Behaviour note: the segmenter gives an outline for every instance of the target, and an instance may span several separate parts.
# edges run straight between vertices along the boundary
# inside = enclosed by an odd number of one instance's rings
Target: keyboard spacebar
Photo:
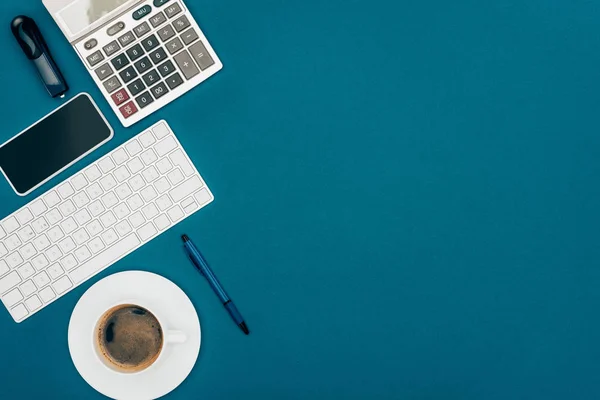
[[[135,233],[133,233],[112,245],[104,251],[93,258],[87,261],[77,268],[71,271],[69,275],[73,282],[76,284],[80,283],[91,275],[105,268],[112,263],[120,259],[130,251],[140,244],[140,241]]]

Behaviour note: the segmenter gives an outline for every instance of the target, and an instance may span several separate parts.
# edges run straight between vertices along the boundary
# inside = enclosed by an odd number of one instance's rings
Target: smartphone
[[[0,170],[4,175],[13,189],[19,195],[24,196],[30,193],[70,166],[108,141],[113,137],[113,130],[91,97],[86,93],[81,93],[34,124],[0,146]]]

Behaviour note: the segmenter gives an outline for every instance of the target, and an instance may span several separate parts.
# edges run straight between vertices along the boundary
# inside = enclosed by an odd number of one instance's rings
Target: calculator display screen
[[[89,26],[117,9],[132,0],[79,0],[73,2],[57,13],[59,17],[70,31],[73,36],[85,30]]]
[[[113,132],[88,95],[81,94],[13,138],[4,144],[0,146],[0,168],[18,194],[26,194],[63,170],[76,161],[81,158],[112,137]]]

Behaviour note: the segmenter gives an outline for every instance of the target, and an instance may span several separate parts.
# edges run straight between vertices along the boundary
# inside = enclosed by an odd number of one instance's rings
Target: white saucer
[[[68,341],[70,353],[75,366],[86,382],[99,392],[111,398],[122,400],[146,400],[155,399],[165,395],[182,383],[191,371],[199,354],[201,334],[198,316],[192,303],[185,293],[172,282],[158,275],[140,271],[126,271],[108,276],[95,284],[81,297],[72,314],[68,331]],[[99,360],[94,350],[93,337],[96,324],[100,315],[118,302],[136,301],[132,299],[141,300],[143,306],[151,310],[157,310],[170,328],[185,332],[188,338],[185,343],[169,346],[164,349],[165,354],[153,365],[141,372],[133,374],[122,374],[111,370]]]

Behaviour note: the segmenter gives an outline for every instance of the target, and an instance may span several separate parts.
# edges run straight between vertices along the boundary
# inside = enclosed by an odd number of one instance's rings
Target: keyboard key
[[[22,245],[22,243],[20,239],[19,239],[17,235],[11,235],[4,240],[4,243],[10,252],[16,249],[20,246]]]
[[[38,199],[29,205],[30,210],[32,211],[35,217],[39,217],[41,215],[46,211],[47,211],[47,207],[41,199]],[[1,238],[5,235],[2,235],[2,229],[0,226],[0,238]]]
[[[137,79],[132,83],[128,85],[128,88],[132,95],[133,96],[135,96],[145,89],[145,86],[141,79]]]
[[[198,176],[194,176],[181,184],[170,191],[170,197],[174,200],[172,201],[178,202],[186,197],[190,195],[202,187],[203,187],[203,183]]]
[[[33,220],[34,216],[33,215],[28,208],[24,208],[24,209],[17,213],[16,217],[20,224],[23,225]],[[69,183],[65,184],[68,185],[68,184]]]
[[[80,245],[88,241],[89,240],[89,236],[86,230],[82,228],[81,228],[75,232],[73,236],[74,239],[77,244]]]
[[[59,246],[61,250],[62,250],[64,254],[68,254],[69,253],[77,247],[75,243],[71,237],[68,237],[59,242]]]
[[[167,41],[176,35],[175,31],[170,25],[166,25],[159,29],[158,34],[162,41],[165,42]]]
[[[99,221],[95,220],[86,225],[86,229],[92,237],[96,236],[102,232],[103,228]]]
[[[32,241],[34,245],[38,251],[42,251],[49,247],[51,244],[49,240],[46,235],[41,235],[36,238]]]
[[[63,274],[64,272],[63,268],[57,263],[51,265],[47,270],[48,273],[53,280],[57,278]]]
[[[105,248],[105,246],[101,239],[98,237],[96,237],[89,242],[88,245],[93,254],[96,254]]]
[[[60,225],[63,230],[65,234],[69,234],[74,231],[77,227],[77,223],[75,221],[72,217],[70,217],[63,221],[62,221]]]
[[[56,297],[53,290],[49,287],[47,287],[39,292],[39,295],[45,304],[49,302]]]
[[[101,169],[103,173],[107,173],[111,171],[115,168],[115,165],[112,159],[108,156],[98,162],[98,165],[100,169]]]
[[[164,82],[161,82],[155,86],[150,90],[153,95],[156,99],[158,99],[168,93],[168,91],[169,91]]]
[[[13,269],[22,264],[24,260],[22,258],[18,252],[14,252],[8,256],[5,259],[11,269]]]
[[[107,175],[107,176],[103,178],[100,180],[100,184],[105,191],[109,191],[113,189],[117,184],[116,180],[115,179],[112,175]]]
[[[167,179],[164,177],[160,178],[154,182],[154,185],[157,191],[161,194],[165,192],[171,188],[171,186]]]
[[[91,252],[85,245],[75,251],[75,255],[80,262],[83,262],[91,257]]]
[[[185,15],[182,15],[182,16],[176,19],[172,24],[173,26],[177,32],[181,32],[190,26],[190,23],[188,19]]]
[[[198,35],[194,29],[195,28],[190,28],[181,34],[181,38],[185,44],[186,45],[188,45],[198,39]]]
[[[113,101],[117,106],[123,103],[128,100],[129,100],[129,95],[125,89],[124,88],[111,95],[111,97]]]
[[[180,167],[182,171],[186,176],[190,176],[195,172],[191,164],[181,149],[179,149],[168,155],[173,164]]]
[[[141,152],[142,151],[142,147],[136,139],[131,139],[125,146],[126,149],[130,156],[134,156]]]
[[[148,166],[154,163],[158,158],[156,154],[153,149],[149,149],[145,151],[140,156],[145,165]]]
[[[60,212],[56,209],[54,209],[46,213],[46,218],[49,224],[53,225],[62,220],[62,216]],[[63,207],[62,203],[60,207]]]
[[[128,183],[124,183],[118,187],[115,192],[119,198],[119,199],[123,200],[130,196],[132,192],[131,188],[126,184]]]
[[[74,214],[75,219],[79,225],[83,225],[91,220],[91,216],[88,211],[87,209],[84,209],[80,210]],[[75,227],[77,226],[76,224]]]
[[[93,200],[104,194],[104,193],[99,183],[95,182],[86,188],[86,192],[90,198],[91,199]]]
[[[159,13],[155,15],[150,18],[150,23],[152,24],[153,28],[156,28],[161,25],[167,20],[163,12],[159,12]]]
[[[124,236],[128,234],[128,233],[132,231],[132,229],[130,225],[127,221],[124,220],[115,226],[116,231],[118,232],[120,236]]]
[[[171,90],[172,90],[179,86],[183,83],[183,80],[178,72],[165,79],[165,81]]]
[[[110,250],[103,251],[74,270],[70,272],[70,276],[76,284],[78,284],[90,276],[102,270],[115,260],[119,259],[134,249],[141,243],[135,234],[131,234],[117,242],[111,246]]]
[[[20,230],[19,230],[17,234],[22,242],[26,242],[33,238],[35,236],[35,232],[33,230],[30,226],[27,226]],[[1,250],[0,252],[0,256],[2,254]]]
[[[182,11],[181,8],[178,3],[174,3],[166,8],[165,11],[166,14],[168,18],[171,18],[175,16],[181,12]]]
[[[46,257],[42,254],[39,254],[31,260],[34,267],[37,271],[40,271],[49,265],[49,262]],[[2,275],[1,272],[0,275]]]
[[[73,195],[74,191],[74,190],[71,185],[67,182],[65,182],[65,183],[58,187],[58,192],[63,199],[65,199]]]
[[[137,37],[139,38],[143,36],[150,31],[150,26],[148,25],[149,24],[145,22],[141,24],[134,28],[134,32]]]
[[[116,164],[119,165],[123,163],[129,159],[129,157],[126,152],[123,148],[120,148],[116,150],[111,155]]]
[[[188,215],[198,209],[198,204],[192,199],[194,198],[189,198],[187,202],[182,202],[182,206],[184,210]]]
[[[157,168],[161,174],[164,174],[172,169],[173,167],[171,163],[168,158],[164,158],[159,161],[155,164]]]
[[[71,179],[71,183],[75,189],[75,190],[79,191],[80,190],[86,186],[88,182],[87,181],[83,174],[80,173],[75,176]]]
[[[115,242],[118,238],[118,236],[115,231],[111,228],[101,234],[101,236],[104,242],[108,245],[110,245]]]
[[[92,215],[92,216],[96,217],[98,216],[105,211],[105,209],[100,200],[95,200],[97,201],[92,202],[88,208]]]
[[[167,175],[167,176],[169,180],[173,185],[176,185],[185,179],[183,175],[179,169],[176,169]]]
[[[156,202],[157,206],[159,207],[160,211],[164,211],[172,206],[172,204],[173,204],[168,195],[165,194],[157,199]]]
[[[160,176],[154,166],[150,166],[150,167],[143,171],[142,175],[147,182],[151,182],[158,178]]]
[[[155,217],[159,212],[156,206],[152,203],[151,203],[146,206],[142,208],[142,212],[147,220]]]
[[[11,273],[0,279],[0,294],[4,293],[11,289],[15,286],[22,281],[17,272],[16,271],[12,271]]]
[[[52,208],[60,202],[60,198],[56,192],[54,191],[50,191],[52,192],[48,192],[44,197],[44,200],[48,208]]]
[[[17,230],[20,226],[20,225],[17,220],[14,216],[11,216],[3,221],[2,224],[5,231],[9,234]]]
[[[128,32],[118,38],[119,42],[120,43],[122,47],[126,47],[135,40],[135,37],[132,32]]]
[[[143,46],[146,51],[149,51],[155,48],[159,44],[158,40],[154,34],[153,34],[141,41],[142,46]]]
[[[121,166],[115,170],[114,174],[118,182],[122,182],[129,178],[131,176],[129,171],[125,166]]]
[[[158,195],[155,189],[151,186],[147,186],[147,187],[143,189],[140,193],[143,198],[146,202],[149,202],[158,196]]]
[[[62,266],[65,270],[69,271],[74,268],[78,265],[78,263],[74,255],[70,254],[60,260],[60,262]]]
[[[161,141],[157,144],[154,147],[159,157],[162,157],[166,155],[177,147],[177,143],[173,136],[170,136]]]
[[[37,275],[33,277],[34,282],[38,288],[41,288],[45,286],[50,283],[50,279],[47,274],[47,273],[42,271]]]
[[[118,219],[121,219],[125,217],[130,214],[130,211],[128,207],[125,203],[122,203],[117,206],[116,206],[114,210],[113,210],[115,214]]]
[[[154,64],[158,64],[162,62],[167,59],[167,55],[164,49],[162,48],[158,48],[149,53],[150,58]]]
[[[7,307],[11,307],[16,304],[23,300],[23,296],[22,295],[18,289],[14,289],[2,297],[3,304]]]
[[[111,208],[118,203],[118,199],[114,192],[110,192],[102,197],[101,199],[106,208]]]
[[[152,7],[150,5],[146,5],[142,7],[133,12],[132,16],[134,20],[139,20],[143,18],[148,15],[152,11]]]
[[[189,50],[197,64],[199,65],[201,70],[205,70],[211,66],[214,65],[214,61],[206,49],[202,41],[198,41],[198,42],[189,47]]]
[[[152,64],[148,57],[145,57],[135,63],[134,65],[138,72],[141,74],[147,71],[151,68],[152,68]]]
[[[150,86],[159,81],[160,81],[160,76],[156,70],[153,70],[148,73],[142,77],[146,85]]]
[[[184,214],[180,207],[176,205],[167,212],[168,215],[172,222],[174,223],[178,221],[182,218],[183,218]]]
[[[28,309],[32,312],[36,310],[41,307],[42,304],[40,300],[36,294],[28,299],[24,302]]]
[[[44,217],[41,217],[34,221],[33,221],[31,225],[35,231],[35,232],[39,234],[43,232],[50,227],[49,226],[49,225]]]
[[[107,228],[111,226],[117,222],[117,220],[112,211],[108,211],[100,217],[100,221],[105,228]]]
[[[37,252],[35,248],[32,243],[28,243],[20,249],[19,250],[20,255],[21,255],[24,260],[28,260],[37,254]]]
[[[57,294],[61,294],[73,286],[71,282],[67,276],[64,276],[52,284],[53,289],[54,289]]]
[[[146,221],[141,212],[139,211],[134,212],[129,218],[129,221],[133,228],[137,228],[146,222]]]
[[[124,83],[126,83],[126,84],[132,80],[138,75],[133,66],[129,66],[121,72],[119,74]]]
[[[118,71],[127,66],[130,62],[124,52],[111,60],[111,62],[115,69]]]
[[[132,211],[134,211],[140,208],[144,205],[144,201],[142,199],[139,194],[135,194],[128,199],[127,200],[127,204]]]
[[[170,60],[168,60],[163,63],[157,67],[157,68],[159,72],[163,77],[167,76],[176,70],[173,64]]]
[[[156,141],[151,131],[148,130],[139,136],[139,140],[143,147],[147,148],[148,147],[155,143]]]
[[[0,243],[0,257],[2,257],[9,253],[7,249],[3,243]],[[2,273],[0,269],[0,271],[0,276]]]
[[[112,42],[103,47],[103,50],[107,57],[108,56],[109,57],[114,54],[120,50],[120,47],[117,41],[112,41]]]
[[[130,171],[134,174],[135,174],[143,169],[143,164],[139,157],[136,157],[127,163],[127,166]],[[142,153],[143,157],[144,153]]]
[[[32,263],[27,262],[17,269],[17,271],[22,278],[26,279],[34,275],[35,271],[34,267],[30,264]]]
[[[137,232],[140,237],[143,241],[146,241],[156,234],[158,233],[158,232],[155,227],[151,222],[149,222],[138,230]]]
[[[0,259],[0,276],[1,276],[5,275],[9,270],[10,272],[10,268],[5,260]]]
[[[59,248],[55,245],[53,246],[52,246],[46,250],[46,256],[50,262],[53,262],[59,259],[62,255],[62,254]]]
[[[183,48],[183,44],[179,38],[175,37],[175,38],[168,42],[165,46],[171,55],[176,53]]]
[[[79,192],[73,197],[73,201],[78,208],[80,208],[84,206],[90,202],[89,198],[85,192]]]
[[[10,309],[10,313],[15,321],[19,321],[28,315],[29,313],[26,308],[23,304],[20,304],[14,308]]]
[[[171,225],[171,223],[167,216],[163,214],[153,220],[156,226],[159,230],[163,230],[167,228]]]
[[[200,206],[202,206],[212,201],[214,199],[213,198],[209,191],[205,188],[197,192],[194,196],[195,198],[198,202]]]
[[[117,77],[113,75],[113,77],[104,82],[103,83],[104,86],[106,90],[109,94],[121,87],[121,83]]]
[[[143,187],[145,186],[145,182],[141,176],[142,175],[137,175],[135,176],[129,180],[129,184],[134,191],[138,191],[139,190]]]
[[[111,76],[114,72],[113,70],[108,63],[106,63],[96,69],[95,72],[99,79],[102,81]]]
[[[59,226],[55,226],[48,231],[47,235],[51,242],[54,243],[56,242],[64,237],[64,233],[63,232]]]
[[[76,208],[72,200],[67,200],[58,207],[60,211],[65,217],[70,215],[71,214],[76,211]],[[56,221],[54,222],[50,221],[50,216],[49,218],[50,213],[47,214],[47,215],[49,223],[53,224],[57,222],[62,219],[62,217]]]
[[[131,101],[119,109],[124,118],[128,118],[132,115],[136,113],[138,110],[134,103]]]
[[[104,60],[104,56],[99,50],[95,52],[86,57],[87,60],[91,67],[93,67],[99,63]]]
[[[144,93],[136,98],[136,101],[140,108],[142,109],[153,102],[154,100],[152,96],[151,96],[149,92],[144,92]]]
[[[192,59],[190,55],[187,50],[183,50],[183,51],[176,55],[175,55],[174,59],[176,63],[184,75],[186,79],[190,79],[199,74],[200,71]]]
[[[128,56],[131,61],[134,61],[143,56],[144,52],[144,51],[140,45],[138,44],[137,44],[132,47],[126,51],[126,52]]]

